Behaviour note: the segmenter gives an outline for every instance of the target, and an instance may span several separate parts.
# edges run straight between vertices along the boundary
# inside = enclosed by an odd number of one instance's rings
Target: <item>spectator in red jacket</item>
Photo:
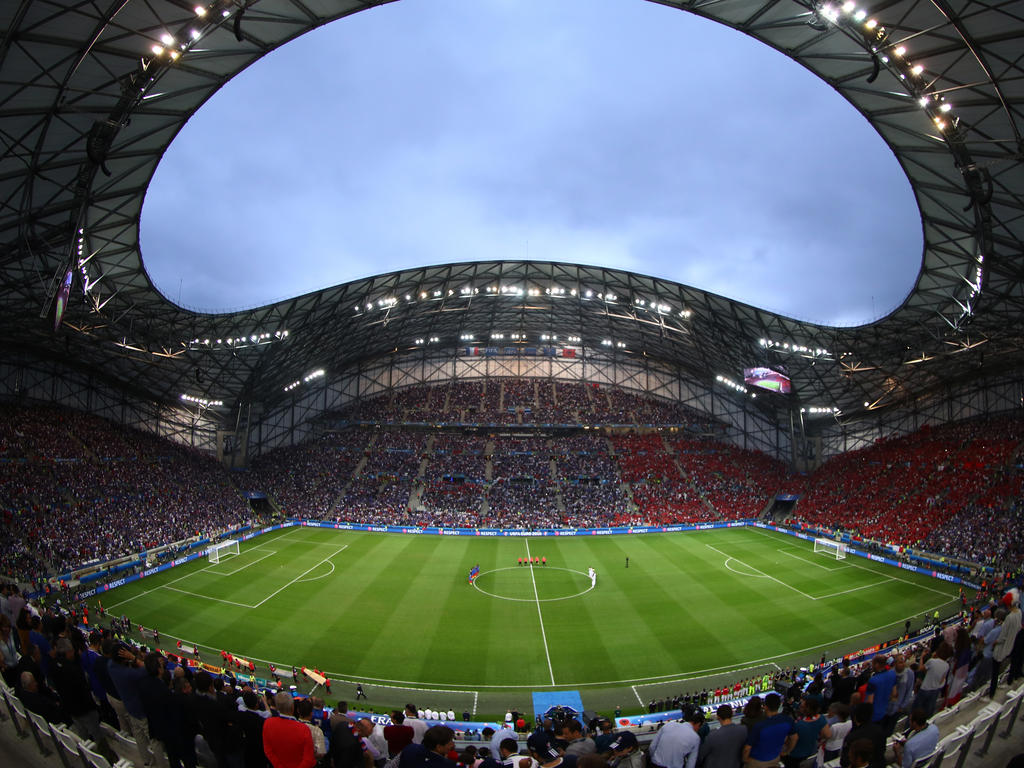
[[[279,716],[266,719],[263,730],[263,743],[265,753],[273,768],[312,768],[316,763],[312,736],[308,727],[293,716],[294,704],[292,696],[285,692],[280,692],[275,695],[275,703]]]

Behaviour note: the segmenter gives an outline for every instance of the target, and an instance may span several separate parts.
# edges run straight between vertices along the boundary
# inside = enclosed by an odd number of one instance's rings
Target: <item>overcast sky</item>
[[[856,111],[827,86],[787,58],[731,29],[643,0],[401,0],[334,23],[272,53],[224,86],[183,129],[165,156],[147,193],[141,232],[144,263],[159,290],[192,309],[220,311],[256,306],[346,281],[398,269],[453,261],[543,259],[613,267],[664,277],[802,319],[844,325],[863,323],[895,309],[913,286],[921,260],[921,222],[909,185],[891,152]]]

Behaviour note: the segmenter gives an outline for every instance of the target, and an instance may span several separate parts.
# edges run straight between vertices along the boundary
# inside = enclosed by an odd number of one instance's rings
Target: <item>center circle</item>
[[[595,588],[596,584],[586,572],[550,565],[534,566],[525,565],[500,568],[479,573],[472,585],[483,594],[499,599],[522,602],[547,602],[571,599],[585,594]]]

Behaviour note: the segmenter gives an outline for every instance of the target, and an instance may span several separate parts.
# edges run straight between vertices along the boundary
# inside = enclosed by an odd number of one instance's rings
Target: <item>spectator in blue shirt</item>
[[[939,740],[939,731],[936,725],[929,723],[924,710],[917,708],[912,711],[910,718],[911,729],[912,733],[905,742],[901,741],[894,742],[893,746],[898,765],[904,768],[911,768],[918,759],[934,752]]]
[[[743,755],[746,768],[775,768],[781,756],[789,753],[798,739],[794,722],[790,716],[780,713],[781,697],[776,693],[770,693],[763,699],[767,717],[757,722],[750,727]]]
[[[897,678],[895,671],[887,666],[885,658],[877,654],[872,660],[873,673],[867,684],[865,702],[872,704],[872,714],[871,721],[881,724],[887,734],[891,732],[891,725],[887,716]]]

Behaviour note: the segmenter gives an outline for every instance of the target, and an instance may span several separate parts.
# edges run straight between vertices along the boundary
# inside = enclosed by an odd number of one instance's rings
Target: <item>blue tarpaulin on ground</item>
[[[549,710],[554,707],[567,707],[582,715],[583,705],[579,691],[546,691],[532,693],[535,717],[540,718]]]

